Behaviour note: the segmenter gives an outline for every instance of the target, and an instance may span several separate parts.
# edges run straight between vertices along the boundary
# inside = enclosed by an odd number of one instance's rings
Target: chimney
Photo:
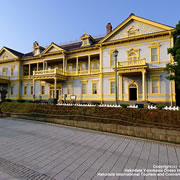
[[[112,32],[112,27],[111,23],[108,23],[106,27],[107,33],[107,35]]]

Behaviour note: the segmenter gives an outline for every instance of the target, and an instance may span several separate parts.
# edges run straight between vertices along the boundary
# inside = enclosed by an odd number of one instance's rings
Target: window
[[[112,51],[111,49],[109,53],[110,57],[110,66],[115,66],[115,60],[114,53],[114,49],[112,49]]]
[[[79,66],[79,70],[81,71],[85,71],[86,69],[86,63],[84,62],[82,63],[80,63]]]
[[[98,82],[92,82],[92,94],[98,94],[98,87],[97,89],[98,85]]]
[[[160,92],[160,76],[152,76],[151,79],[151,93],[154,94],[159,94]]]
[[[115,66],[115,58],[114,54],[111,54],[111,66]]]
[[[33,94],[33,85],[31,85],[31,87],[30,92],[32,96]]]
[[[83,81],[81,81],[81,94],[87,94],[87,80]]]
[[[68,64],[68,72],[72,72],[72,64]]]
[[[9,70],[5,67],[3,67],[2,71],[2,75],[5,76],[7,76],[7,70]]]
[[[92,71],[96,69],[95,67],[95,63],[93,61],[91,64],[91,69]]]
[[[152,80],[152,93],[158,93],[159,89],[158,91],[158,80]]]
[[[67,83],[67,94],[72,94],[72,82],[68,82],[70,83]]]
[[[83,41],[83,46],[87,46],[88,44],[88,40],[87,39]]]
[[[24,88],[24,95],[27,95],[27,85],[25,85]]]
[[[23,67],[23,71],[24,73],[23,72],[24,76],[28,76],[29,74],[29,68],[26,66]]]
[[[110,94],[115,94],[115,81],[111,81],[110,84]]]
[[[149,46],[150,48],[150,56],[152,64],[154,62],[159,62],[159,50],[160,44],[158,43],[153,43]]]
[[[45,85],[41,85],[41,94],[44,95],[45,93]]]
[[[158,61],[158,59],[157,48],[151,48],[151,61],[154,62]]]
[[[15,65],[11,66],[11,76],[14,76],[14,66]]]
[[[94,71],[99,69],[99,61],[98,60],[96,61],[92,61],[91,64],[91,71]]]
[[[14,86],[11,86],[10,89],[10,94],[13,95],[14,95]]]

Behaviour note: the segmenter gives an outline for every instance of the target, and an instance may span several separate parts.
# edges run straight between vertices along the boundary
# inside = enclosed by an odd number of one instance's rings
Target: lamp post
[[[118,105],[118,101],[117,90],[117,61],[118,51],[116,48],[113,53],[114,53],[115,61],[115,105]]]

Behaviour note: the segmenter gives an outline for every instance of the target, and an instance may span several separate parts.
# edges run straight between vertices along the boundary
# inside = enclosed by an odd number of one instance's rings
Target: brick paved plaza
[[[113,174],[116,173],[123,173],[125,169],[137,169],[148,168],[152,169],[152,165],[178,165],[180,160],[180,148],[175,145],[171,145],[133,138],[81,129],[36,122],[24,120],[20,120],[9,118],[0,118],[0,180],[54,180],[64,180],[62,179],[71,180],[77,179],[81,180],[122,179],[134,179],[132,180],[151,179],[180,179],[180,177],[169,177],[161,176],[157,178],[156,176],[149,176],[145,178],[142,176],[120,176],[113,176]],[[103,173],[111,173],[112,176],[100,176]]]

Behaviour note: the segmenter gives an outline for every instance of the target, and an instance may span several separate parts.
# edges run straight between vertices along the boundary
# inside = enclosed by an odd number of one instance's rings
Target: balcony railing
[[[100,69],[91,69],[90,73],[91,71],[91,74],[100,72]]]
[[[146,65],[146,60],[144,57],[143,59],[133,60],[126,61],[118,62],[118,67],[132,66],[145,65]]]
[[[50,75],[57,75],[72,76],[81,75],[85,75],[89,74],[89,71],[88,70],[78,71],[79,72],[75,71],[70,71],[66,72],[62,70],[64,69],[59,69],[55,68],[55,69],[42,70],[38,71],[33,71],[33,76],[37,76]],[[94,74],[100,72],[100,69],[92,69],[90,72],[90,74]]]
[[[0,75],[0,79],[4,80],[8,80],[11,79],[7,76]]]
[[[64,71],[62,69],[58,69],[57,68],[53,69],[43,70],[37,71],[33,71],[33,74],[34,76],[39,75],[50,75],[55,74],[53,75],[59,74],[60,75],[64,75]]]

